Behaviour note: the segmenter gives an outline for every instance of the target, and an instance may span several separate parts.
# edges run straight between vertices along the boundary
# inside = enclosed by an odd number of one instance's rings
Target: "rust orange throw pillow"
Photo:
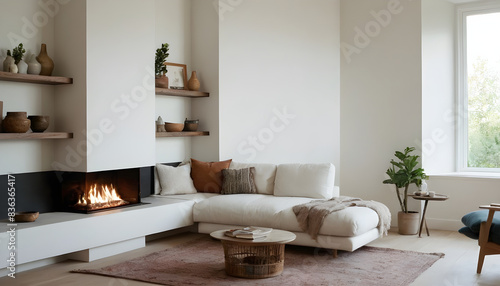
[[[216,162],[204,162],[193,159],[191,159],[191,177],[193,181],[195,187],[198,192],[211,193],[220,193],[222,188],[222,170],[229,168],[231,163],[232,159],[224,161]]]

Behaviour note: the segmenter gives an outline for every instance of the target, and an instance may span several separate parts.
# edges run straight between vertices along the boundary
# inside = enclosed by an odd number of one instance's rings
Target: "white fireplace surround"
[[[194,225],[192,213],[194,201],[148,197],[141,200],[146,204],[87,214],[56,212],[40,214],[39,218],[33,223],[18,223],[15,227],[16,273],[70,259],[90,262],[95,260],[125,252],[145,246],[147,236]],[[9,224],[3,224],[0,228],[0,245],[7,245],[9,241]],[[0,277],[5,276],[9,273],[7,269],[8,263],[5,259],[0,264]],[[3,246],[0,250],[0,257],[8,257],[10,251]]]

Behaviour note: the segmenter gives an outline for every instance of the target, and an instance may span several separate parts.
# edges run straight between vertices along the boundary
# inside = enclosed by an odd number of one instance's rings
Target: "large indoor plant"
[[[166,67],[165,62],[169,55],[168,50],[169,52],[169,44],[167,43],[163,43],[161,47],[156,50],[155,61],[155,86],[158,87],[164,88],[168,88],[168,77],[166,77],[167,69],[167,65]]]
[[[418,230],[418,218],[419,220],[418,212],[412,212],[408,210],[408,190],[410,185],[415,184],[418,188],[422,184],[422,180],[429,178],[425,173],[423,168],[417,167],[419,163],[419,155],[411,155],[410,153],[414,151],[415,147],[407,147],[403,152],[399,151],[395,151],[395,157],[399,160],[397,161],[393,159],[390,162],[392,166],[385,173],[390,177],[382,182],[385,184],[394,184],[396,189],[396,194],[402,210],[398,213],[398,226],[400,234],[416,234]]]

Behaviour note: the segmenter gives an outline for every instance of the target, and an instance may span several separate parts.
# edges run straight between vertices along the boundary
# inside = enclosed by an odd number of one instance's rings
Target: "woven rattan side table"
[[[282,273],[284,266],[284,255],[285,243],[295,240],[296,235],[291,232],[273,229],[267,237],[260,239],[253,240],[234,238],[223,235],[226,230],[215,231],[210,234],[215,239],[221,240],[223,246],[225,259],[225,269],[227,274],[231,276],[246,278],[266,278],[276,276]]]

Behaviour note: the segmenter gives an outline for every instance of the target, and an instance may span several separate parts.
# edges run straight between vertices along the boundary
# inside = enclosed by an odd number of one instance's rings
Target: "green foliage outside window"
[[[500,168],[500,79],[499,72],[495,71],[491,63],[484,59],[480,58],[474,62],[472,71],[470,71],[468,81],[468,163],[468,167],[483,168]]]

